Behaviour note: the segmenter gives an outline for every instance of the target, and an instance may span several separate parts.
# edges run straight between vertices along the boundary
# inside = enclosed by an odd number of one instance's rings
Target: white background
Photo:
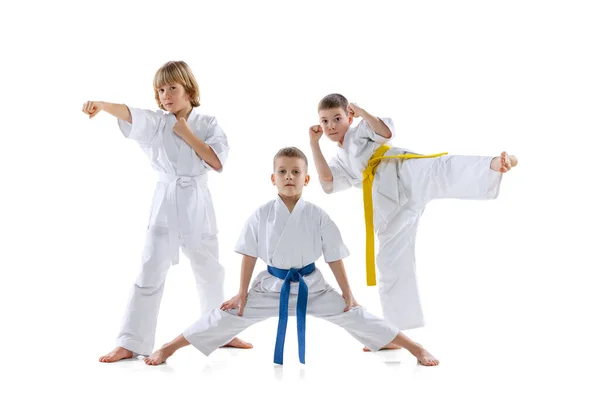
[[[0,146],[2,263],[0,392],[4,400],[58,395],[62,398],[125,398],[154,396],[299,398],[306,395],[463,398],[598,397],[598,235],[597,187],[600,90],[600,13],[594,1],[522,1],[320,2],[143,2],[52,2],[2,3],[1,10],[2,141]],[[428,326],[408,333],[442,359],[439,368],[420,367],[406,351],[363,354],[360,345],[338,327],[309,319],[306,367],[297,362],[294,319],[290,320],[284,368],[272,366],[276,320],[257,325],[240,336],[256,345],[253,351],[218,350],[209,358],[187,347],[161,367],[147,367],[140,359],[109,365],[97,363],[97,358],[113,348],[129,289],[137,274],[155,176],[137,144],[122,137],[113,118],[104,113],[90,121],[80,110],[85,100],[102,100],[155,109],[151,80],[157,68],[168,60],[185,60],[194,70],[201,88],[202,112],[216,116],[228,135],[231,151],[223,174],[210,174],[209,183],[216,207],[222,262],[227,269],[226,296],[237,291],[240,257],[232,249],[244,221],[256,207],[277,195],[269,180],[274,152],[291,144],[309,152],[307,128],[317,122],[316,103],[327,93],[339,92],[377,116],[393,117],[397,128],[396,145],[424,153],[447,151],[453,154],[498,155],[503,149],[519,156],[520,165],[504,177],[499,199],[487,202],[447,200],[430,203],[423,216],[417,244],[419,280]],[[360,191],[355,189],[329,196],[320,191],[315,173],[304,198],[323,207],[337,223],[352,254],[345,262],[357,300],[374,313],[380,313],[377,289],[364,286],[364,231]],[[157,346],[177,335],[198,316],[198,305],[188,260],[184,257],[169,273],[159,320]],[[325,139],[321,145],[327,157],[333,154],[335,146]],[[336,284],[326,264],[319,264],[329,282]]]

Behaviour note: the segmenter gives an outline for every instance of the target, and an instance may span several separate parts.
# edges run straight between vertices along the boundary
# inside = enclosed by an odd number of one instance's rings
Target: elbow
[[[214,162],[212,166],[216,171],[221,172],[223,168],[223,166],[219,159],[217,158],[215,162]]]
[[[320,183],[323,190],[326,194],[330,194],[333,193],[333,178],[328,179],[330,180],[324,179],[320,179]]]
[[[390,139],[392,136],[392,132],[388,129],[386,129],[381,132],[382,133],[377,132],[375,133],[385,139]]]

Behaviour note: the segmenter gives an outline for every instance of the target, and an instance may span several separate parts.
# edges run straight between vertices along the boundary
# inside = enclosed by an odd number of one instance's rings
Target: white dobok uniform
[[[382,160],[376,170],[373,188],[374,225],[379,243],[379,248],[376,260],[378,272],[378,285],[384,318],[402,330],[424,327],[424,318],[418,290],[416,272],[415,243],[419,220],[428,202],[435,199],[449,198],[460,199],[494,199],[498,196],[502,174],[489,168],[493,157],[449,155],[436,158]],[[392,138],[387,139],[374,132],[364,120],[347,131],[342,147],[338,148],[337,153],[328,163],[333,176],[333,182],[320,182],[326,193],[334,193],[354,186],[362,189],[363,172],[376,149],[391,140],[395,135],[392,119],[380,118],[392,132]],[[415,153],[405,149],[392,147],[384,156],[411,153]]]
[[[248,219],[235,247],[236,252],[261,259],[268,265],[281,269],[302,268],[318,260],[323,255],[324,262],[333,262],[347,257],[350,253],[343,242],[337,226],[322,209],[300,198],[291,213],[279,197],[262,206]],[[247,303],[241,317],[237,315],[238,309],[222,311],[217,308],[204,315],[184,332],[184,337],[194,346],[206,355],[233,339],[238,333],[252,325],[268,318],[278,316],[281,291],[283,280],[271,275],[268,271],[262,271],[254,279],[248,292]],[[355,338],[374,352],[389,343],[396,337],[398,330],[386,321],[370,314],[361,307],[354,307],[344,313],[346,303],[340,294],[328,285],[318,268],[303,278],[309,289],[307,314],[327,320],[344,328]],[[298,282],[291,284],[288,312],[291,316],[296,314]],[[307,337],[317,336],[311,333],[310,325],[307,321]]]
[[[130,108],[133,123],[119,120],[119,126],[125,137],[136,141],[149,158],[153,169],[157,171],[158,179],[152,203],[140,273],[132,289],[120,332],[117,339],[117,345],[143,355],[151,354],[154,346],[157,318],[167,272],[170,266],[178,264],[180,247],[191,263],[202,310],[206,312],[223,303],[224,269],[218,261],[217,228],[211,195],[207,185],[207,172],[213,169],[195,153],[194,149],[190,146],[172,130],[177,118],[171,113]],[[200,114],[197,109],[193,108],[187,122],[194,134],[211,147],[223,166],[227,159],[229,149],[227,138],[214,117]]]

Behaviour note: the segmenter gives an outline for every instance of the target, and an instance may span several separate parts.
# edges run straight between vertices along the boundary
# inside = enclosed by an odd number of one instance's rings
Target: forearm
[[[241,270],[240,277],[240,284],[239,293],[247,293],[257,259],[256,257],[252,257],[247,255],[243,255]]]
[[[338,260],[333,262],[328,263],[331,269],[343,295],[350,295],[351,291],[348,279],[346,273],[344,265],[342,260]]]
[[[311,142],[311,149],[313,154],[313,158],[317,171],[319,178],[322,182],[332,182],[333,180],[332,172],[323,155],[318,141],[314,142]]]
[[[222,165],[219,159],[212,148],[196,136],[189,130],[186,134],[182,136],[183,140],[192,147],[198,156],[214,169],[218,171],[222,170]]]
[[[122,104],[118,104],[105,102],[102,102],[102,110],[119,119],[127,122],[132,123],[132,118],[131,113],[129,109],[126,105]]]
[[[392,138],[392,133],[387,125],[379,118],[372,115],[365,111],[363,111],[362,117],[367,123],[372,130],[379,135],[385,138]]]

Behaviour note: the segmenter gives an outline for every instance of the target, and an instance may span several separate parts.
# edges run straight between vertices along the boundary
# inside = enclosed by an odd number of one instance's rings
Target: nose
[[[327,128],[329,130],[334,130],[335,128],[335,123],[328,123]]]

